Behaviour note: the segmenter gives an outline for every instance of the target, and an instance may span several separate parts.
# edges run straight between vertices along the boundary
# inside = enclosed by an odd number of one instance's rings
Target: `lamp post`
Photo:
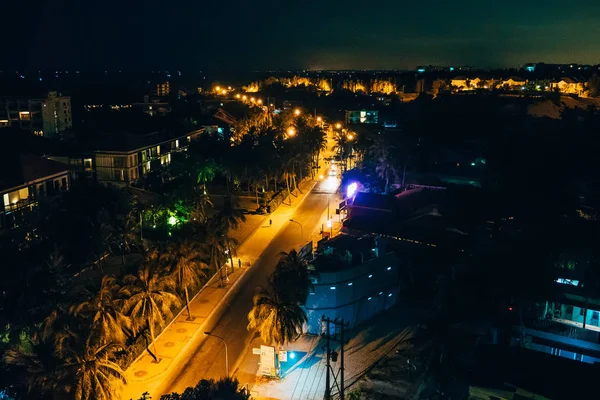
[[[226,377],[229,377],[229,372],[228,355],[228,351],[227,344],[223,338],[219,336],[214,335],[210,332],[204,332],[205,335],[213,337],[222,341],[225,346],[225,350],[226,372]]]
[[[303,227],[299,222],[292,219],[289,219],[290,222],[295,223],[299,225],[301,230],[301,241],[303,238]]]

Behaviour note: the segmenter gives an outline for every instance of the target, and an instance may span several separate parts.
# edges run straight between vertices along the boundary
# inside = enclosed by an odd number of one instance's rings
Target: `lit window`
[[[20,120],[29,121],[30,119],[30,112],[28,111],[21,111],[23,112],[19,112],[19,116]]]

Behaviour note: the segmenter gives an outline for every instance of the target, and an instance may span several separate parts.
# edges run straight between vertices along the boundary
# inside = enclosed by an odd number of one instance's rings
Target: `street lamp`
[[[341,123],[336,123],[335,127],[337,128],[335,129],[340,129],[342,127]]]
[[[301,240],[303,240],[303,228],[302,224],[299,223],[299,222],[292,219],[289,219],[290,222],[295,223],[299,225],[301,230]]]
[[[297,116],[299,116],[301,112],[301,110],[297,108],[294,110],[294,114]]]
[[[225,346],[225,350],[226,368],[226,377],[229,377],[229,372],[228,355],[228,351],[227,344],[223,338],[215,335],[210,332],[204,332],[204,335],[213,337],[222,341]]]
[[[348,134],[347,139],[351,141],[352,139],[353,141],[354,137],[352,134]]]
[[[296,134],[296,130],[292,127],[289,127],[287,131],[287,134],[290,136],[294,136]]]

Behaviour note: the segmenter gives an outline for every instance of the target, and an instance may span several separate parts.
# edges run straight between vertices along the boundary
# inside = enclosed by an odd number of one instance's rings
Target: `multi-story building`
[[[23,154],[5,154],[3,158],[0,170],[0,232],[9,229],[17,227],[25,221],[30,213],[38,207],[39,202],[53,197],[69,189],[70,185],[69,166],[33,155]]]
[[[54,92],[50,92],[46,98],[8,98],[0,99],[0,127],[10,126],[30,131],[32,135],[48,137],[54,137],[61,132],[71,128],[72,126],[71,102],[69,96],[62,96]]]
[[[168,96],[170,93],[170,84],[168,81],[166,82],[156,84],[155,90],[154,93],[155,95],[161,97]]]
[[[171,163],[171,153],[185,150],[189,144],[191,140],[199,136],[204,130],[199,130],[169,138],[165,138],[157,134],[138,136],[127,134],[111,140],[106,140],[97,144],[95,149],[88,156],[83,159],[84,164],[94,165],[96,178],[99,182],[123,184],[128,185],[146,175],[151,171],[158,169],[162,165],[167,165]]]
[[[321,321],[323,316],[333,319],[344,319],[351,327],[366,321],[395,304],[397,300],[400,285],[399,262],[395,254],[386,250],[384,240],[373,236],[368,236],[359,238],[347,235],[341,235],[321,243],[312,262],[314,269],[313,286],[304,306],[308,318],[307,331],[311,333],[321,333]]]

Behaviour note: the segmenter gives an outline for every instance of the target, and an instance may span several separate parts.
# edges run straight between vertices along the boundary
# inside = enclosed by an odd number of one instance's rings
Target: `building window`
[[[125,168],[127,165],[127,158],[125,157],[115,157],[114,160],[114,167],[119,168]]]
[[[30,113],[29,111],[23,111],[19,112],[19,119],[23,121],[30,121],[31,118]]]

